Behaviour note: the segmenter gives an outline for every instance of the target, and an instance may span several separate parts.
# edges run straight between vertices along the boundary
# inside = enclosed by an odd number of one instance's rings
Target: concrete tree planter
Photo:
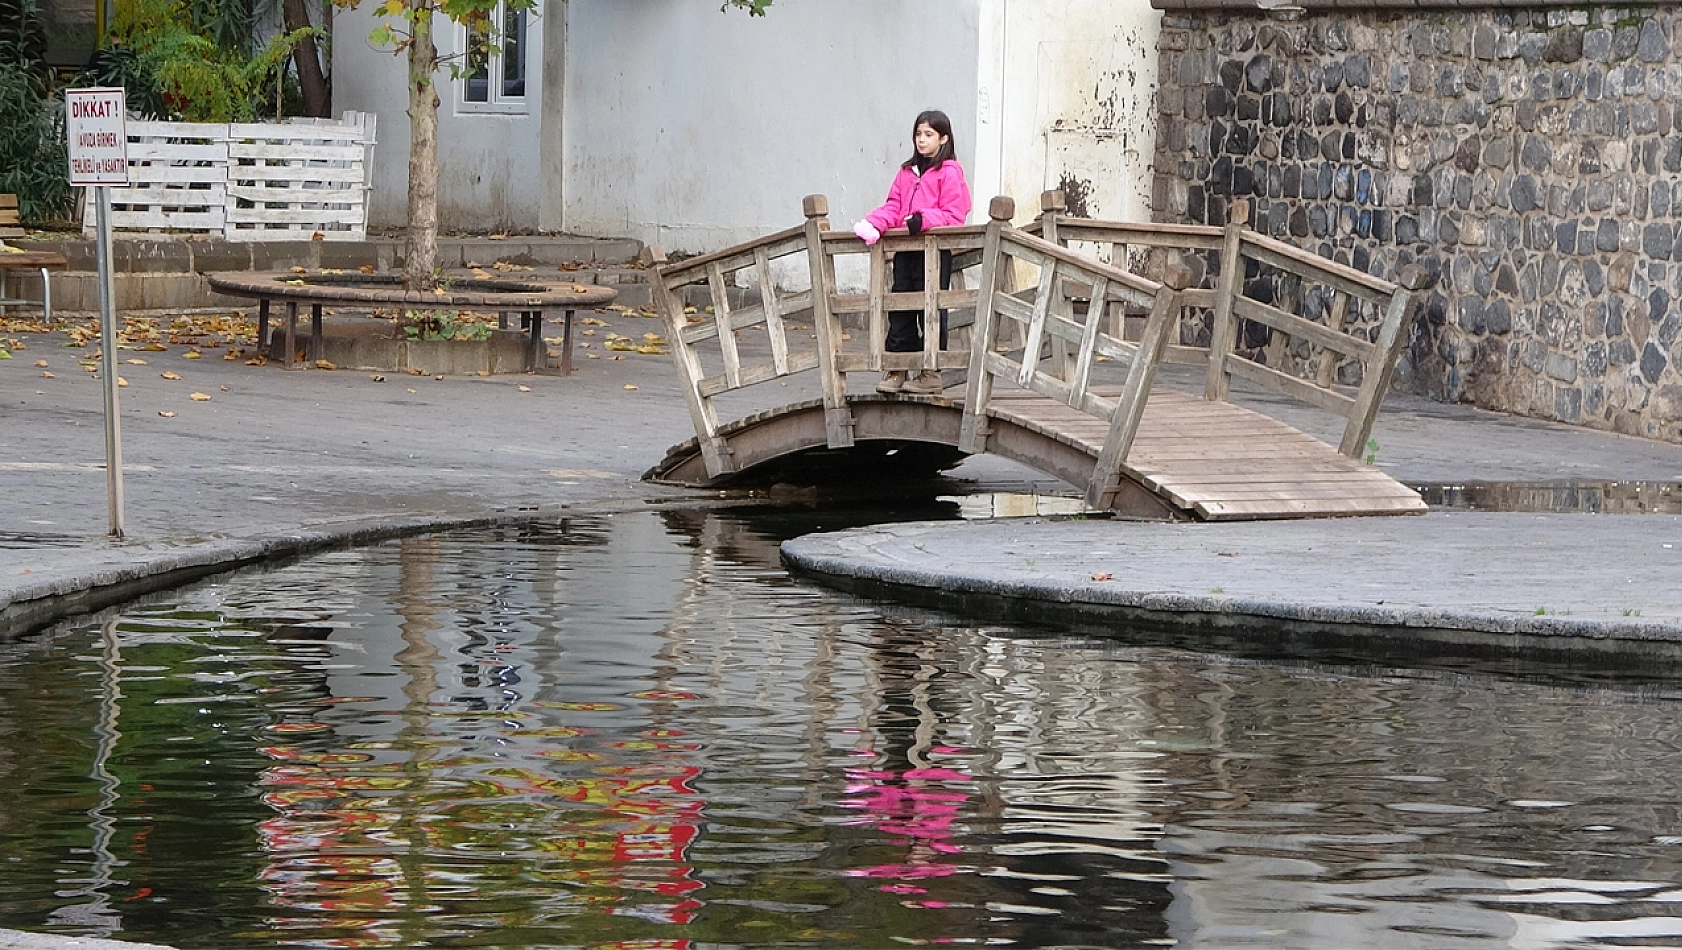
[[[340,366],[403,372],[420,369],[435,375],[527,372],[547,368],[547,348],[541,331],[545,317],[562,319],[561,374],[569,375],[572,368],[573,317],[577,310],[601,307],[616,298],[615,290],[597,285],[543,283],[529,280],[459,280],[435,293],[407,291],[393,275],[330,274],[302,275],[289,272],[211,273],[207,279],[218,292],[260,301],[258,341],[268,355],[278,352],[287,368],[293,368],[298,351],[297,316],[300,304],[309,304],[312,314],[305,366],[321,360]],[[523,320],[526,331],[494,330],[486,340],[433,341],[390,338],[393,326],[383,321],[364,321],[362,333],[327,336],[323,310],[328,307],[398,311],[472,311],[500,313],[505,323]],[[285,305],[284,323],[271,334],[269,330],[271,304],[277,301]]]

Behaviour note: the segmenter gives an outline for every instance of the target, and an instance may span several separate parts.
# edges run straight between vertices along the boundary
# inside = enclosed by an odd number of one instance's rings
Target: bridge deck
[[[1140,428],[1122,469],[1125,475],[1175,506],[1206,520],[1232,520],[1421,513],[1428,509],[1418,494],[1379,470],[1338,453],[1334,448],[1265,415],[1227,403],[1211,402],[1181,393],[1156,388],[1146,406]],[[1024,390],[995,390],[990,413],[1098,457],[1109,427],[1102,422],[1049,398]]]

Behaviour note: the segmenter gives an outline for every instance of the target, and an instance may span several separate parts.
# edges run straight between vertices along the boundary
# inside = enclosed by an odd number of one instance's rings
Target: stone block
[[[1670,51],[1670,42],[1663,26],[1657,17],[1651,17],[1642,23],[1637,44],[1636,54],[1644,62],[1655,63],[1665,61]]]

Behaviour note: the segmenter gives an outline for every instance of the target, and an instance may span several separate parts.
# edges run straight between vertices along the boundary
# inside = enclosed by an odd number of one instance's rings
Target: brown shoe
[[[898,394],[907,383],[907,371],[886,371],[875,388],[878,393],[889,394]]]
[[[903,384],[902,391],[907,394],[926,395],[940,395],[944,390],[940,370],[923,370]]]

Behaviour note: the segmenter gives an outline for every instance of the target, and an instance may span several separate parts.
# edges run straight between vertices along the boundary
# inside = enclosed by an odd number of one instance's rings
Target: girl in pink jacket
[[[914,124],[914,154],[901,167],[892,184],[886,202],[855,225],[854,232],[868,245],[874,245],[886,231],[905,227],[914,236],[929,228],[963,225],[971,209],[971,197],[963,170],[956,159],[950,120],[942,111],[930,110],[919,114]],[[887,352],[916,352],[924,349],[922,311],[890,311],[885,346]],[[878,392],[938,395],[944,390],[938,369],[925,369],[909,380],[905,371],[887,371],[876,387]],[[894,254],[892,293],[924,290],[924,252],[901,251]],[[941,289],[949,289],[952,262],[951,251],[940,251],[939,277]],[[947,313],[941,310],[940,349],[948,346]]]

